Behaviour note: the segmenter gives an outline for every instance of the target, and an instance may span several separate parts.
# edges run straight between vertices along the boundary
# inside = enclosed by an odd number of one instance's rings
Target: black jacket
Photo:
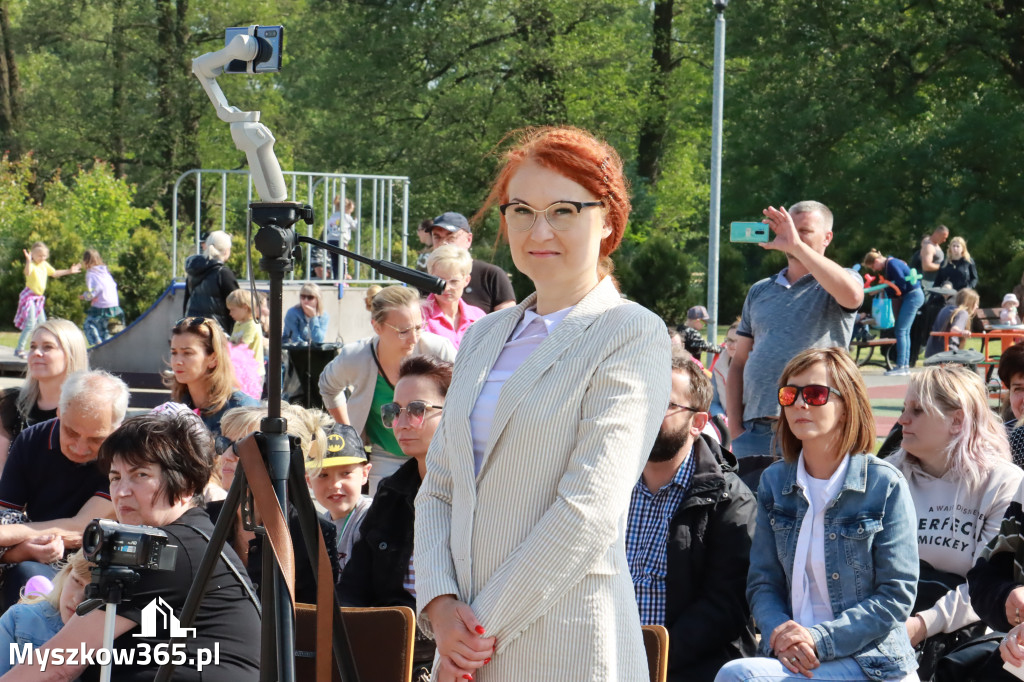
[[[231,292],[239,288],[238,282],[230,269],[221,261],[202,255],[193,255],[186,260],[185,267],[187,278],[183,312],[185,316],[193,316],[212,317],[219,322],[224,332],[229,335],[232,330],[233,322],[227,310],[226,299]]]
[[[737,658],[756,655],[754,634],[745,592],[750,550],[756,519],[756,498],[736,474],[736,457],[705,436],[694,443],[695,471],[685,498],[673,516],[668,535],[668,566],[666,584],[666,626],[669,632],[669,681],[711,682],[723,664]]]
[[[344,568],[338,591],[343,606],[367,607],[404,606],[416,609],[415,598],[402,586],[413,551],[414,527],[414,501],[421,483],[417,462],[410,457],[396,472],[379,483],[371,506],[360,528],[360,537],[354,545],[351,556]]]
[[[342,606],[367,607],[407,606],[416,611],[416,598],[402,586],[413,554],[415,515],[414,502],[422,481],[416,460],[411,458],[395,472],[379,483],[370,508],[360,528],[360,536],[354,545],[351,556],[345,566],[337,590]],[[435,643],[417,630],[414,652],[414,663],[428,665],[434,659]]]
[[[978,275],[976,266],[973,260],[963,258],[959,260],[947,260],[937,273],[935,279],[936,287],[948,281],[956,291],[965,288],[976,288],[978,283]]]

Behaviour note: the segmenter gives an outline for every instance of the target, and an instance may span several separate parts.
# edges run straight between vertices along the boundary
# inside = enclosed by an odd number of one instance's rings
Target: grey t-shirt
[[[743,381],[744,420],[779,416],[780,410],[777,399],[778,381],[787,363],[797,354],[805,349],[837,346],[847,349],[851,339],[856,310],[843,308],[809,273],[790,285],[786,277],[788,268],[778,274],[755,283],[747,293],[737,334],[753,339],[753,345],[744,368]],[[855,271],[847,269],[849,276],[859,284],[862,280]]]

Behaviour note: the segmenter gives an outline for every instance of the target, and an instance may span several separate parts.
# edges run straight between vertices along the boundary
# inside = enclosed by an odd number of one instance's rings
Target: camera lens
[[[100,549],[102,542],[103,535],[102,530],[97,521],[89,524],[83,533],[82,549],[87,558],[92,559]]]

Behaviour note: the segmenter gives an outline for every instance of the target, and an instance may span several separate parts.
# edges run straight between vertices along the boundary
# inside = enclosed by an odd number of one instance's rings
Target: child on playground
[[[362,494],[362,487],[366,485],[371,467],[361,440],[353,427],[336,423],[328,433],[326,453],[321,461],[311,460],[306,463],[307,482],[317,502],[326,509],[323,517],[335,524],[337,531],[337,547],[340,566],[344,567],[359,536],[359,530],[373,499]]]
[[[27,357],[24,349],[36,326],[46,321],[45,307],[45,292],[49,276],[57,278],[70,274],[77,274],[81,269],[81,265],[77,263],[66,269],[57,270],[48,262],[49,250],[45,243],[37,240],[29,250],[23,250],[25,261],[24,273],[27,284],[20,294],[14,324],[21,332],[15,352],[16,356],[23,359]]]
[[[83,255],[82,266],[86,272],[86,292],[82,294],[81,299],[91,302],[83,326],[89,345],[96,345],[111,337],[110,322],[114,318],[124,324],[124,314],[119,305],[117,285],[96,249],[86,249]]]
[[[250,292],[242,289],[236,289],[229,294],[226,301],[229,314],[235,322],[229,339],[231,346],[231,357],[237,377],[243,391],[256,398],[261,397],[263,380],[265,375],[263,343],[263,330],[253,317]]]

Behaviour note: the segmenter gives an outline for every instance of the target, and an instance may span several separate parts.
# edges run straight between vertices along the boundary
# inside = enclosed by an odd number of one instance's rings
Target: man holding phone
[[[780,411],[777,399],[777,383],[783,369],[792,357],[807,348],[849,345],[856,313],[863,301],[863,289],[860,277],[852,270],[844,268],[824,255],[825,249],[832,240],[833,213],[818,201],[801,201],[787,209],[770,207],[764,209],[765,221],[775,236],[772,241],[760,245],[763,249],[784,251],[789,265],[776,275],[755,283],[748,292],[737,332],[737,342],[727,381],[727,412],[733,451],[737,457],[772,454],[771,442]]]

